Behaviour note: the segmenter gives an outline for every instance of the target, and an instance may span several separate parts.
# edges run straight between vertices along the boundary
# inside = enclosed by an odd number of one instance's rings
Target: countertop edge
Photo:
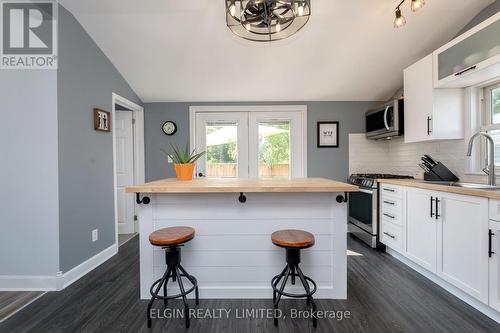
[[[238,180],[229,180],[213,179],[195,180],[191,182],[183,182],[172,179],[167,179],[155,181],[144,184],[130,186],[126,188],[126,193],[238,193],[242,192],[247,193],[329,193],[356,192],[360,189],[358,186],[342,182],[319,178],[307,178],[309,179],[285,180],[250,180],[246,179]]]
[[[263,189],[247,188],[242,187],[233,189],[227,188],[222,189],[214,188],[208,188],[204,187],[200,188],[180,189],[153,189],[155,188],[147,189],[142,189],[131,187],[126,189],[126,193],[169,193],[173,194],[178,193],[238,193],[242,192],[247,193],[326,193],[357,192],[360,188],[343,187],[326,189],[304,188],[267,188]]]
[[[457,194],[488,198],[491,199],[500,200],[500,191],[496,191],[479,189],[475,189],[456,187],[444,185],[435,184],[427,183],[422,180],[413,180],[391,179],[379,179],[378,182],[382,184],[387,184],[417,188]]]

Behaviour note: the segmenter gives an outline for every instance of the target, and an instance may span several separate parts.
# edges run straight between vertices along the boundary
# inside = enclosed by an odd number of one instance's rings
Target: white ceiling
[[[494,0],[427,0],[427,5],[417,13],[410,12],[408,0],[402,10],[409,23],[400,30],[392,27],[395,0],[312,0],[312,16],[305,28],[286,40],[269,43],[254,43],[236,37],[226,28],[224,0],[150,0],[146,1],[128,0],[60,0],[62,4],[72,12],[144,102],[173,101],[299,101],[325,100],[332,101],[384,100],[390,98],[396,90],[402,86],[403,69],[448,41],[473,17]]]

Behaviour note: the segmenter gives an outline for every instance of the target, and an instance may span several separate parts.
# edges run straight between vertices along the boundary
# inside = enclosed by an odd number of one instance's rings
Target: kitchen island
[[[200,298],[272,298],[271,278],[281,272],[285,264],[285,251],[271,243],[271,233],[280,229],[301,229],[315,234],[316,245],[302,251],[301,269],[319,285],[315,298],[342,299],[347,297],[346,239],[347,225],[347,206],[344,200],[349,192],[358,191],[357,186],[320,178],[286,180],[280,179],[195,179],[191,181],[178,181],[174,179],[165,179],[127,188],[127,192],[137,194],[139,205],[138,211],[140,242],[140,282],[142,299],[150,299],[149,289],[155,279],[159,279],[166,269],[164,254],[161,248],[150,245],[148,235],[158,229],[171,226],[190,226],[196,230],[196,237],[182,248],[183,266],[198,279]],[[296,290],[297,286],[290,286],[290,291]]]

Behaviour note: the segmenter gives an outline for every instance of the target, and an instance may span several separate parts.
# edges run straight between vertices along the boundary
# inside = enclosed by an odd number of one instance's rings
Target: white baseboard
[[[22,275],[18,276],[14,275],[2,275],[0,278],[0,291],[55,291],[57,283],[57,276],[44,276]]]
[[[492,308],[466,293],[437,276],[433,273],[429,271],[410,260],[399,253],[389,248],[386,248],[386,252],[422,275],[438,285],[453,295],[471,306],[484,314],[495,321],[500,323],[500,313],[496,311]]]
[[[84,262],[65,273],[58,279],[58,290],[64,289],[91,271],[96,268],[109,259],[118,253],[118,244],[114,244],[107,248],[96,255],[90,258]]]
[[[118,251],[118,244],[114,244],[67,272],[63,274],[58,274],[54,276],[36,276],[26,275],[18,276],[8,275],[0,276],[0,291],[58,291],[64,289],[115,255]]]

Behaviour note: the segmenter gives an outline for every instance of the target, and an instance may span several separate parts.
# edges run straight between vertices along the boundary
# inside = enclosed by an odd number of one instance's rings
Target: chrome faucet
[[[472,153],[472,149],[474,140],[478,137],[481,136],[485,137],[489,144],[488,167],[482,170],[488,175],[488,185],[496,186],[495,162],[495,146],[494,141],[490,135],[485,132],[478,132],[472,136],[469,142],[467,156],[471,157]]]

